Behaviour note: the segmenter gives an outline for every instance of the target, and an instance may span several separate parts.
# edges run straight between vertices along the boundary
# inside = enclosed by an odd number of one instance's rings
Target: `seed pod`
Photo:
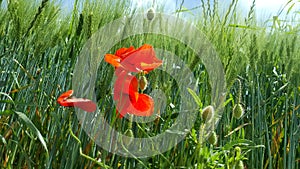
[[[211,133],[208,137],[207,139],[208,143],[213,144],[211,145],[215,145],[217,142],[217,136],[214,130],[212,133],[211,131]]]
[[[233,109],[233,116],[238,119],[244,114],[244,110],[241,104],[235,104],[235,105]]]
[[[139,79],[139,88],[143,91],[147,88],[148,82],[145,76],[141,76]]]
[[[202,113],[202,118],[204,122],[207,122],[211,120],[214,115],[214,110],[213,106],[208,106],[203,109],[201,115]]]
[[[153,20],[155,16],[155,12],[154,8],[150,8],[147,13],[147,18],[149,21]]]

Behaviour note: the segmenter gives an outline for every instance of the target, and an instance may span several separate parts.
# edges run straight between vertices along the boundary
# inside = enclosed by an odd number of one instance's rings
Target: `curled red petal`
[[[81,109],[87,112],[93,112],[97,109],[97,105],[92,101],[88,99],[78,98],[73,98],[72,100],[74,103],[74,107],[80,108]],[[67,100],[69,101],[72,99]]]
[[[146,72],[144,73],[147,73],[158,67],[162,65],[162,61],[161,60],[156,62],[150,63],[141,62],[140,67],[142,68],[140,69]]]
[[[138,90],[138,81],[136,77],[129,74],[125,71],[121,71],[118,75],[116,80],[114,84],[114,99],[117,100],[118,100],[119,96],[123,94],[127,94],[133,96],[135,95],[135,94]],[[118,68],[117,70],[119,70]]]
[[[124,59],[121,60],[121,64],[123,68],[131,72],[139,72],[143,70],[144,71],[148,72],[158,67],[162,64],[162,60],[158,59],[152,46],[150,45],[145,44],[138,49],[133,52],[131,52],[129,56]]]
[[[116,112],[119,117],[120,118],[124,117],[127,113],[130,114],[132,114],[138,116],[150,116],[153,114],[154,110],[154,102],[151,96],[144,94],[138,94],[138,99],[135,103],[131,100],[129,95],[124,95],[117,100],[116,101],[116,107],[117,111]]]
[[[151,96],[144,94],[139,94],[138,99],[136,103],[131,104],[131,107],[129,107],[128,113],[131,114],[138,116],[151,116],[153,114],[154,110],[154,102]]]
[[[57,100],[58,103],[62,106],[69,107],[73,107],[74,105],[75,104],[71,103],[65,101],[73,95],[73,90],[68,90],[68,91],[60,95],[58,99]]]
[[[115,55],[110,54],[106,54],[104,59],[105,59],[106,62],[114,66],[114,67],[118,67],[121,66],[120,61],[121,63],[121,58]]]
[[[116,103],[117,114],[119,114],[119,117],[122,117],[126,115],[128,111],[128,107],[130,106],[131,102],[133,103],[137,102],[139,94],[138,91],[138,81],[136,77],[130,74],[123,70],[118,74],[116,81],[114,84],[114,99]],[[118,67],[117,71],[119,69]]]
[[[120,118],[125,116],[126,115],[128,111],[128,107],[129,107],[131,103],[129,102],[131,102],[129,97],[130,96],[126,94],[122,94],[118,99],[115,99],[116,105],[117,115],[118,113]]]
[[[128,47],[130,48],[121,48],[116,51],[115,55],[121,58],[121,59],[125,59],[131,52],[135,51],[134,47],[132,46]]]
[[[61,106],[68,107],[77,107],[85,111],[89,112],[93,112],[95,111],[97,107],[95,103],[89,99],[79,98],[72,97],[73,93],[73,90],[70,90],[60,95],[57,101]]]

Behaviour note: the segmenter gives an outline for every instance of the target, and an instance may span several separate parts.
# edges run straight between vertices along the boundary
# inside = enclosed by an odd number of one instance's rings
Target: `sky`
[[[274,16],[278,14],[283,8],[289,0],[256,0],[256,8],[257,16],[260,17]],[[179,7],[182,0],[155,0],[157,4],[158,3],[166,3],[166,5],[169,9],[171,11],[175,11]],[[241,10],[245,12],[245,15],[249,10],[253,0],[238,0],[239,4],[238,4]],[[199,0],[184,0],[184,2],[183,6],[188,9],[192,9],[193,8],[201,5],[201,1]],[[141,4],[152,4],[153,0],[131,0],[134,2],[140,7],[144,6]],[[298,0],[292,0],[292,3],[296,3],[295,4],[294,8],[292,9],[300,11],[300,1]],[[230,1],[231,0],[219,0],[219,6],[223,5],[227,7]],[[288,7],[284,12],[283,13],[287,11]],[[211,0],[212,3],[213,0]]]
[[[256,0],[256,15],[258,19],[265,20],[272,18],[273,16],[277,16],[289,0]],[[171,13],[175,11],[178,9],[182,1],[183,0],[154,0],[156,5],[164,4],[165,6],[165,12],[167,13]],[[249,10],[253,0],[239,0],[239,4],[238,4],[242,13],[246,16]],[[153,0],[132,0],[132,3],[136,5],[140,8],[144,8],[146,10],[152,6]],[[199,0],[184,0],[184,2],[183,6],[188,9],[192,9],[193,8],[201,5],[201,1]],[[299,13],[300,9],[300,0],[291,0],[295,5],[292,12],[298,11]],[[72,9],[74,0],[64,0],[63,3],[64,3],[64,7],[67,8]],[[219,6],[223,6],[227,7],[230,0],[219,0]],[[281,17],[285,15],[288,9],[288,7],[286,7],[281,14]],[[213,2],[213,0],[209,1]]]
[[[257,16],[260,17],[274,16],[277,15],[289,0],[256,0],[256,8]],[[177,9],[178,9],[182,1],[183,0],[154,0],[157,5],[164,4],[165,4],[166,12],[173,12]],[[153,0],[132,0],[133,4],[136,4],[138,7],[143,8],[148,8],[152,6]],[[188,9],[192,9],[193,8],[201,5],[201,1],[199,0],[184,0],[184,2],[183,6]],[[239,5],[243,10],[246,14],[249,10],[253,0],[239,0]],[[296,5],[292,8],[295,10],[300,11],[300,1],[298,0],[290,0]],[[72,8],[74,0],[65,0],[64,3],[64,7],[70,6],[68,7]],[[223,5],[227,3],[227,6],[229,1],[231,0],[219,0],[220,4],[219,6]],[[287,9],[283,12],[286,12],[288,8],[285,8]]]
[[[273,16],[277,16],[286,4],[289,1],[291,1],[291,4],[295,2],[292,13],[298,12],[298,16],[300,16],[300,0],[260,0],[256,0],[256,16],[261,19],[269,19],[273,17]],[[164,4],[165,6],[165,10],[164,12],[168,13],[172,13],[176,11],[179,7],[182,1],[184,2],[183,6],[188,9],[192,9],[193,8],[201,5],[201,0],[137,0],[131,0],[133,4],[137,5],[140,8],[146,8],[144,9],[150,8],[153,2],[154,1],[155,1],[155,4],[159,5]],[[238,0],[239,4],[239,6],[244,15],[245,15],[245,17],[249,10],[253,0]],[[55,0],[57,1],[61,1],[63,5],[62,8],[66,10],[72,10],[73,6],[75,0]],[[223,6],[225,7],[232,1],[230,0],[219,0],[219,6]],[[289,6],[282,11],[281,16],[286,14],[287,10],[288,10]],[[2,1],[2,6],[7,1]],[[214,0],[210,0],[212,4]],[[206,2],[208,0],[202,0]],[[83,0],[78,0],[81,1]]]

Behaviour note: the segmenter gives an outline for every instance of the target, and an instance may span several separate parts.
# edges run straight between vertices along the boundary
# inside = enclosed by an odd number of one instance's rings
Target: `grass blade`
[[[15,111],[15,112],[24,123],[38,138],[42,144],[42,145],[45,149],[48,155],[48,151],[46,143],[43,137],[40,132],[32,122],[25,114],[21,112]]]
[[[192,96],[197,104],[201,107],[202,107],[202,104],[201,100],[196,93],[196,92],[189,88],[187,88],[188,91]]]

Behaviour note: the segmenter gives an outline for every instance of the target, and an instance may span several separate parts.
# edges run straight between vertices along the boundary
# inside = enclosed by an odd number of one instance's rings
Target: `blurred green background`
[[[47,0],[37,1],[13,0],[0,0],[0,82],[0,168],[199,168],[287,168],[291,169],[299,168],[300,158],[299,138],[300,114],[300,90],[299,1],[286,1],[277,15],[267,18],[265,23],[258,20],[255,10],[255,1],[250,3],[246,15],[242,15],[237,0],[233,0],[224,6],[218,0],[210,1],[201,0],[194,10],[178,2],[174,11],[168,11],[168,13],[188,20],[204,33],[214,46],[222,62],[226,74],[227,90],[224,113],[211,139],[203,142],[200,131],[204,124],[202,109],[210,104],[210,90],[209,77],[202,62],[198,59],[190,48],[173,39],[167,37],[147,34],[128,38],[115,45],[108,53],[113,53],[120,47],[138,46],[147,43],[174,53],[186,62],[198,80],[199,94],[193,97],[199,102],[200,110],[195,112],[198,117],[195,125],[185,139],[168,152],[145,159],[127,158],[109,153],[98,146],[88,137],[79,124],[73,108],[60,107],[56,102],[57,97],[62,93],[72,88],[73,69],[78,55],[86,41],[102,26],[120,17],[146,11],[152,5],[138,8],[130,1],[91,0],[81,1],[76,0],[67,13],[60,2]],[[112,125],[124,133],[128,124],[127,120],[116,118],[111,92],[111,81],[114,71],[112,67],[103,61],[99,66],[96,87],[98,105]],[[165,131],[177,119],[171,115],[173,110],[167,107],[164,118],[148,124],[134,124],[132,129],[135,136],[149,137]],[[172,79],[161,72],[157,71],[149,74],[148,80],[163,90],[169,97],[170,103],[176,103],[178,91]],[[244,112],[241,117],[235,116],[234,106],[240,106]],[[167,7],[157,3],[153,6],[157,12],[163,12]],[[157,83],[158,79],[164,83]]]

